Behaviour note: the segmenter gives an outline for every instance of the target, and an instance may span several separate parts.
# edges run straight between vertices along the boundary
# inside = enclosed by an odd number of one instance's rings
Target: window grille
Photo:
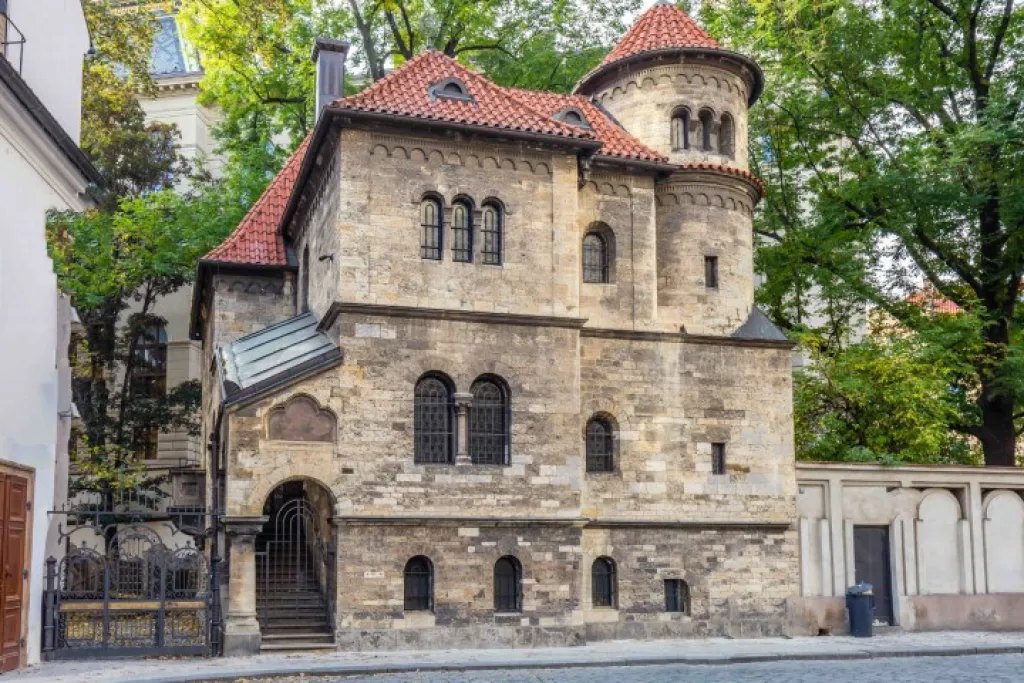
[[[671,146],[673,150],[688,150],[690,147],[689,135],[690,121],[690,113],[688,109],[683,109],[676,113],[671,122]]]
[[[686,614],[690,614],[690,602],[689,589],[685,581],[677,579],[669,579],[664,581],[665,593],[665,611],[682,613]]]
[[[593,418],[588,423],[586,429],[586,467],[588,472],[613,472],[613,430],[611,425],[605,418]]]
[[[433,609],[433,575],[431,562],[426,557],[418,556],[409,560],[405,567],[404,574],[404,611],[428,611]]]
[[[518,560],[513,557],[508,556],[499,559],[496,563],[494,569],[494,589],[495,611],[502,612],[519,612],[522,608],[521,568]]]
[[[453,444],[453,417],[454,409],[452,393],[449,384],[437,376],[428,376],[421,379],[415,387],[414,408],[414,459],[415,463],[438,464],[446,464],[452,462]]]
[[[421,255],[422,259],[440,260],[442,255],[443,234],[442,236],[443,216],[440,203],[434,199],[427,199],[422,202],[421,209],[421,227],[422,231],[421,248]]]
[[[595,560],[592,566],[592,601],[594,607],[615,607],[617,598],[616,593],[616,570],[614,562],[609,558],[602,557]]]
[[[502,265],[502,213],[499,207],[489,204],[483,206],[482,227],[481,234],[483,239],[482,252],[483,263],[490,265]]]
[[[489,379],[480,379],[471,386],[472,402],[469,412],[469,451],[472,462],[476,464],[503,465],[508,464],[508,408],[506,391],[496,381]]]
[[[712,443],[712,473],[716,475],[724,475],[726,472],[726,449],[724,443]]]
[[[453,262],[472,262],[472,209],[464,203],[458,202],[453,205],[452,218],[452,240]]]
[[[705,270],[705,287],[709,289],[715,289],[719,287],[718,266],[718,256],[705,256],[704,260]]]
[[[607,242],[602,236],[596,233],[588,233],[583,239],[583,279],[585,283],[607,283],[609,279],[609,271]]]

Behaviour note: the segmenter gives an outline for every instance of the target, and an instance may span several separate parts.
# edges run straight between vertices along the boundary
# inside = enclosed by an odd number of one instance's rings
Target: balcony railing
[[[20,74],[23,66],[24,46],[26,42],[25,36],[10,19],[6,10],[6,4],[5,0],[0,0],[0,56],[4,57]]]

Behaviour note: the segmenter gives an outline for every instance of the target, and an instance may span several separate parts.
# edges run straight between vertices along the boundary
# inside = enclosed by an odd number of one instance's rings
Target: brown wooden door
[[[889,528],[882,526],[854,526],[854,537],[855,579],[857,583],[862,581],[872,584],[874,597],[874,617],[876,622],[880,621],[892,625],[893,619],[889,542]]]
[[[0,572],[0,660],[0,673],[18,669],[21,660],[22,642],[22,625],[25,581],[23,574],[25,568],[28,498],[28,480],[22,477],[0,473]]]

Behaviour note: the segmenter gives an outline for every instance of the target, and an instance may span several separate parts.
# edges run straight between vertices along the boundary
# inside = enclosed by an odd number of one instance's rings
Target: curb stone
[[[375,665],[337,665],[331,664],[291,665],[244,671],[240,670],[144,679],[149,683],[213,683],[243,679],[256,680],[287,676],[367,676],[412,673],[492,671],[512,668],[527,670],[612,667],[685,665],[698,666],[720,666],[788,661],[833,661],[925,657],[946,657],[979,655],[1024,654],[1024,647],[1012,646],[978,646],[966,647],[899,649],[872,651],[860,650],[813,653],[735,655],[718,657],[683,656],[679,657],[640,657],[624,659],[551,662],[498,662],[457,664],[425,663]]]

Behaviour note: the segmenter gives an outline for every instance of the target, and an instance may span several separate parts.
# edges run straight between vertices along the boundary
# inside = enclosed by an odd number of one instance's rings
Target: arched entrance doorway
[[[334,643],[335,547],[330,519],[333,507],[329,491],[309,479],[284,483],[272,491],[265,502],[263,512],[268,520],[256,539],[257,613],[264,649],[299,647]]]

